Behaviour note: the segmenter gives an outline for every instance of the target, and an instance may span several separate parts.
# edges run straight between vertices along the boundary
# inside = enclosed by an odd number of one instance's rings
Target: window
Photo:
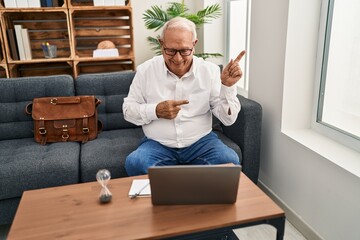
[[[240,65],[243,71],[243,76],[239,82],[239,87],[244,91],[248,91],[248,57],[247,59],[249,48],[249,35],[250,4],[250,0],[227,0],[227,7],[226,5],[227,13],[227,46],[225,59],[227,64],[231,59],[235,59],[239,53],[243,50],[247,50],[247,53],[240,63]]]
[[[356,0],[344,0],[340,1],[330,0],[324,0],[322,29],[324,36],[321,40],[319,54],[322,58],[319,61],[321,71],[318,75],[320,79],[320,85],[318,95],[318,107],[316,113],[316,121],[315,128],[335,139],[349,146],[359,150],[360,130],[360,14],[360,1]]]

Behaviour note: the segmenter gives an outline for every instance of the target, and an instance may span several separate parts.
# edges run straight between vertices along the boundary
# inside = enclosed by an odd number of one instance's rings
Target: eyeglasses
[[[193,48],[191,49],[178,49],[180,50],[168,48],[164,48],[164,50],[165,54],[166,54],[170,56],[174,56],[179,52],[181,56],[187,56],[191,55],[191,54],[193,50]]]

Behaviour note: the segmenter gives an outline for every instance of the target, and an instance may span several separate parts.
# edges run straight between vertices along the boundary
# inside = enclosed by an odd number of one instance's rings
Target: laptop
[[[241,166],[237,165],[178,165],[174,166],[153,166],[148,169],[148,174],[150,182],[151,194],[153,205],[171,205],[194,204],[231,204],[236,202],[241,170]]]

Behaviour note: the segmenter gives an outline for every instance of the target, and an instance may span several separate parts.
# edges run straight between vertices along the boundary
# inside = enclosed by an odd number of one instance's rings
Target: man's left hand
[[[230,87],[234,85],[235,83],[239,81],[243,74],[239,64],[240,60],[242,59],[246,52],[244,49],[236,58],[235,60],[231,60],[223,70],[221,74],[221,80],[223,85]]]

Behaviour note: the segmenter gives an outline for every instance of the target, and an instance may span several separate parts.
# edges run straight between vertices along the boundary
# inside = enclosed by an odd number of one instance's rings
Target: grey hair
[[[162,32],[160,36],[160,40],[163,41],[166,30],[171,29],[177,29],[186,30],[191,32],[193,36],[193,42],[198,39],[197,38],[196,27],[194,23],[191,21],[185,18],[181,17],[177,17],[173,18],[164,24]]]

